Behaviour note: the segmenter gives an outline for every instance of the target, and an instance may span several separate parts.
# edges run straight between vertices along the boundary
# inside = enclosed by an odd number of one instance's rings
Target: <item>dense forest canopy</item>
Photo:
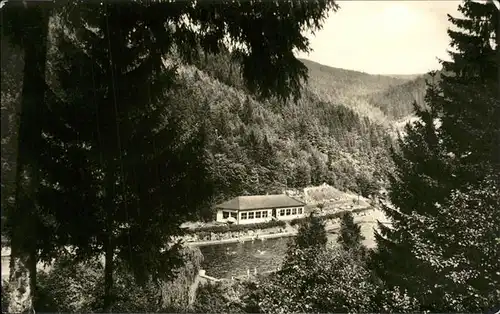
[[[374,193],[377,187],[383,184],[384,173],[390,169],[388,151],[393,141],[387,128],[358,114],[346,106],[322,101],[313,94],[308,92],[296,103],[288,103],[284,106],[274,100],[260,101],[235,86],[231,87],[223,83],[227,79],[221,74],[230,71],[212,63],[209,69],[218,74],[220,79],[215,80],[206,72],[193,68],[185,68],[182,75],[185,88],[183,99],[190,99],[186,103],[207,103],[207,112],[202,112],[198,118],[209,120],[211,139],[209,149],[213,158],[213,170],[218,180],[218,200],[244,194],[281,193],[286,187],[299,188],[311,185],[318,185],[326,182],[344,190],[357,191],[367,196]]]
[[[227,51],[217,56],[207,55],[196,63],[194,68],[185,68],[182,72],[186,90],[194,90],[188,94],[207,104],[208,116],[213,134],[211,147],[214,163],[214,171],[223,179],[219,182],[217,199],[224,199],[234,195],[282,192],[287,187],[300,188],[309,185],[317,185],[325,182],[344,190],[351,190],[367,196],[372,195],[385,185],[385,174],[391,170],[390,149],[394,148],[399,119],[413,116],[414,95],[420,96],[425,90],[425,77],[402,79],[328,67],[306,60],[301,60],[308,68],[310,81],[298,101],[283,103],[275,98],[262,100],[247,89],[238,73],[237,57]]]

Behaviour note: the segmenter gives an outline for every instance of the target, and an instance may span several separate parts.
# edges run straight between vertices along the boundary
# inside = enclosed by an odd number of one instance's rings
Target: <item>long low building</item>
[[[216,206],[217,210],[217,215],[216,220],[219,222],[227,222],[231,221],[237,224],[249,224],[266,222],[273,219],[284,220],[289,220],[306,216],[304,208],[306,204],[296,199],[283,194],[277,195],[239,196]]]

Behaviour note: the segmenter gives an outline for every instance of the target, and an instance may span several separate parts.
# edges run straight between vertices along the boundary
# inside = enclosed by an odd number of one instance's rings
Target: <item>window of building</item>
[[[299,208],[298,210],[298,214],[302,214],[303,208]]]
[[[293,208],[292,211],[292,215],[296,215],[297,213],[297,208]]]
[[[282,209],[279,211],[279,215],[282,216],[286,215],[285,214],[285,210],[283,209]]]
[[[237,213],[231,213],[231,215],[230,213],[231,217],[235,218],[236,220],[237,218]]]
[[[242,220],[247,219],[247,213],[241,213],[241,218]]]
[[[249,212],[248,215],[248,219],[254,219],[254,212]]]
[[[229,212],[225,211],[223,211],[222,215],[223,213],[223,218],[226,219],[229,217]]]
[[[263,213],[259,211],[255,213],[255,218],[261,218],[261,213]]]
[[[263,211],[262,214],[262,218],[267,218],[268,216],[268,212],[267,211]]]
[[[288,217],[291,213],[291,209],[289,208],[287,209],[286,210],[286,214]]]

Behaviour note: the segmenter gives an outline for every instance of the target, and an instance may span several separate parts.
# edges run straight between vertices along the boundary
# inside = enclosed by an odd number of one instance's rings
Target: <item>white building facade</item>
[[[219,222],[227,222],[231,221],[237,224],[251,224],[267,222],[274,219],[281,220],[290,220],[303,217],[306,215],[304,207],[305,203],[283,194],[277,195],[239,196],[221,204],[217,205],[217,215],[216,220]]]

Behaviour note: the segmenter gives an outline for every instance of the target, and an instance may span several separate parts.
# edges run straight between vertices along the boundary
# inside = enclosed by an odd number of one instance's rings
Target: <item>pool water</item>
[[[280,266],[286,254],[288,243],[294,238],[290,237],[283,237],[264,240],[249,241],[242,243],[236,243],[212,245],[199,247],[204,257],[202,267],[206,272],[207,275],[219,278],[231,278],[231,276],[237,276],[246,275],[248,268],[252,274],[256,268],[258,273],[274,270]],[[337,236],[334,234],[328,234],[329,240],[334,240]]]

